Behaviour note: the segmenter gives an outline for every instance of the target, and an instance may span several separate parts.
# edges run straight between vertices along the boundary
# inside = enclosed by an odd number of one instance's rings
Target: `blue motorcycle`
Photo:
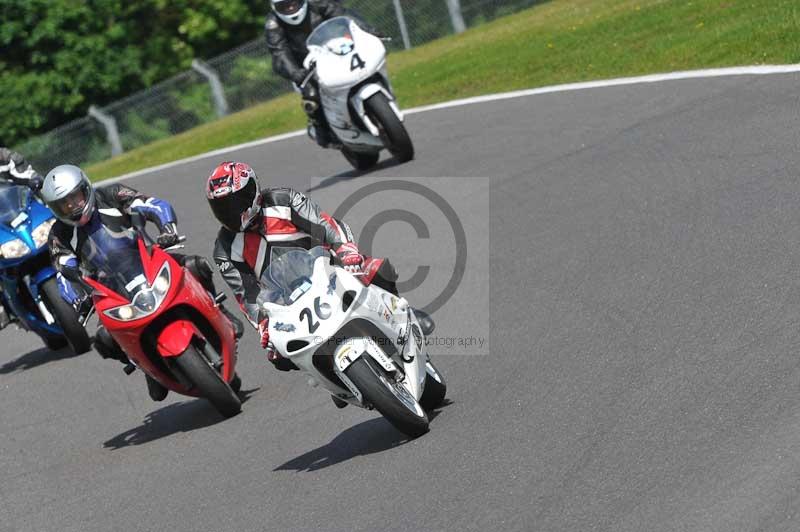
[[[68,345],[77,355],[91,350],[91,342],[83,321],[76,308],[62,297],[57,273],[51,264],[47,242],[49,233],[55,219],[51,211],[35,197],[29,188],[8,183],[0,183],[0,284],[7,307],[18,317],[20,326],[39,335],[49,349],[59,349]],[[64,279],[64,290],[71,290]]]

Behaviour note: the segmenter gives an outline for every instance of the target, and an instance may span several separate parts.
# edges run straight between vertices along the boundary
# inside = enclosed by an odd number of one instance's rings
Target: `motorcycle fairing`
[[[376,286],[365,286],[364,280],[330,264],[326,256],[316,259],[311,277],[313,287],[288,306],[267,302],[262,303],[270,316],[270,337],[277,351],[289,358],[304,370],[303,363],[311,352],[319,354],[325,343],[334,340],[335,348],[332,353],[334,370],[342,383],[338,384],[326,378],[321,383],[327,390],[345,400],[353,392],[343,372],[346,367],[365,354],[376,360],[386,371],[401,370],[405,375],[404,385],[419,400],[424,387],[426,353],[423,349],[424,340],[418,344],[411,333],[411,327],[416,325],[416,318],[408,307],[408,302]],[[372,337],[366,336],[338,343],[335,338],[350,322],[367,316],[385,338],[398,339],[398,350],[403,348],[403,355],[399,361],[387,357]],[[295,327],[291,332],[274,328],[278,322]],[[348,291],[352,296],[353,302],[344,309],[342,304]],[[321,319],[316,309],[331,311],[327,318]],[[337,280],[333,293],[329,293],[328,288],[335,285],[330,281],[335,274]]]
[[[147,282],[151,285],[164,263],[168,263],[171,271],[171,284],[161,304],[153,313],[136,320],[125,322],[116,320],[106,315],[105,311],[122,305],[129,304],[129,300],[100,283],[90,278],[85,278],[95,291],[93,297],[100,321],[135,365],[170,389],[184,395],[197,396],[197,392],[186,387],[166,370],[163,359],[181,355],[194,337],[207,342],[201,326],[190,322],[193,334],[187,339],[188,330],[185,325],[176,325],[174,329],[169,329],[174,322],[187,321],[186,316],[201,315],[207,322],[210,331],[218,337],[223,362],[222,378],[229,383],[235,374],[236,342],[232,326],[200,282],[191,275],[171,256],[155,245],[151,254],[140,237],[138,246],[140,258]],[[179,333],[179,338],[173,341],[166,338],[167,330]],[[156,346],[152,350],[145,347],[146,343]],[[158,344],[166,347],[163,355]],[[181,352],[171,353],[181,347]]]

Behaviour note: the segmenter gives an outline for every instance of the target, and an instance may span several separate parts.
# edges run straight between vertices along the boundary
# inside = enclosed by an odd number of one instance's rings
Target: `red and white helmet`
[[[242,162],[222,162],[212,173],[207,180],[206,195],[213,214],[223,226],[234,232],[240,232],[246,230],[261,211],[261,191],[256,173],[253,168]]]

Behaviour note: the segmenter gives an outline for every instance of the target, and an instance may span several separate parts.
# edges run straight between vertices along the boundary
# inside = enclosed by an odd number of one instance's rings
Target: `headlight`
[[[0,245],[0,252],[5,259],[14,259],[19,258],[29,253],[30,249],[21,239],[15,239]]]
[[[132,300],[132,303],[106,310],[104,314],[116,320],[125,322],[140,319],[152,314],[158,309],[163,302],[169,290],[171,283],[169,264],[165,263],[156,277],[152,285],[144,288],[135,294]]]
[[[32,233],[32,237],[37,248],[44,246],[47,242],[50,231],[52,227],[55,222],[55,218],[46,221],[37,226]]]

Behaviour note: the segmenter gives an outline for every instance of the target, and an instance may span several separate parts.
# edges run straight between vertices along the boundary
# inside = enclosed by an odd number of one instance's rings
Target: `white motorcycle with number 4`
[[[417,320],[407,301],[373,285],[365,286],[356,276],[335,264],[330,252],[320,246],[309,250],[292,248],[273,259],[261,278],[262,289],[257,302],[268,312],[270,338],[277,352],[286,357],[310,376],[312,385],[321,385],[339,402],[377,410],[400,431],[411,437],[417,437],[428,431],[427,411],[442,405],[446,392],[446,384],[440,372],[434,367],[426,350],[424,336]]]
[[[397,104],[386,69],[386,49],[381,39],[361,29],[354,20],[347,17],[335,17],[318,26],[307,39],[308,54],[304,62],[305,68],[317,79],[322,107],[331,129],[342,144],[341,152],[356,169],[365,170],[377,164],[381,149],[387,148],[401,164],[414,158],[414,147],[403,123],[404,117]]]

